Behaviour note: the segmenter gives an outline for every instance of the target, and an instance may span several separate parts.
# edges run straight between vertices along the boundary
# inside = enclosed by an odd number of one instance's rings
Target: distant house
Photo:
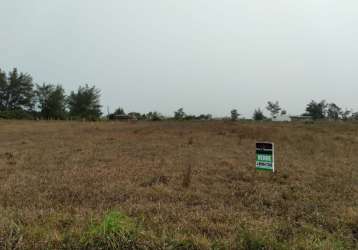
[[[286,114],[282,114],[277,116],[276,116],[272,118],[272,121],[277,122],[291,122],[292,120],[290,116]]]
[[[311,121],[313,120],[312,116],[308,116],[302,115],[304,116],[300,115],[302,116],[290,116],[291,120],[294,121]]]
[[[112,114],[110,115],[109,116],[109,120],[116,120],[123,121],[136,120],[138,119],[134,116],[127,114],[129,115],[123,114]]]
[[[143,117],[142,116],[140,113],[136,112],[131,112],[127,114],[129,115],[128,116],[133,120],[139,120]]]
[[[354,112],[356,113],[352,113],[351,119],[354,120],[358,120],[358,112]]]

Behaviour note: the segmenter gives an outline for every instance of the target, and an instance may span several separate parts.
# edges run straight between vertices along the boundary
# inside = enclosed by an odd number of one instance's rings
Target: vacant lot
[[[102,122],[95,123],[75,122],[40,122],[0,121],[0,248],[57,249],[92,248],[190,249],[356,249],[358,240],[358,124],[342,123],[293,124],[223,122],[138,122],[134,123]],[[255,140],[269,140],[275,142],[277,173],[255,172]]]

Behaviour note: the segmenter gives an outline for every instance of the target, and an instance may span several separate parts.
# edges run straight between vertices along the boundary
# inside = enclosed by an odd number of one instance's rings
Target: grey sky
[[[257,106],[264,108],[267,100],[279,100],[281,105],[291,114],[302,113],[310,99],[334,101],[341,106],[358,110],[357,96],[358,92],[358,0],[273,0],[222,0],[218,1],[204,0],[102,0],[0,0],[0,68],[7,71],[14,67],[32,74],[36,82],[60,83],[69,91],[85,83],[94,84],[102,90],[102,105],[109,105],[112,111],[119,105],[127,111],[147,112],[155,109],[167,115],[182,106],[187,113],[211,113],[217,116],[228,115],[232,107],[249,117]]]

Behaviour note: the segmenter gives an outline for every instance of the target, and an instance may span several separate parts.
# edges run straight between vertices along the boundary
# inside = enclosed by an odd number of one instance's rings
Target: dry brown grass
[[[146,122],[128,123],[106,122],[89,123],[81,122],[42,122],[0,121],[0,248],[91,248],[81,239],[90,226],[101,221],[110,211],[118,211],[130,217],[139,227],[133,248],[169,248],[196,249],[220,248],[275,249],[340,249],[357,248],[358,232],[358,125],[346,123],[291,124],[223,122]],[[257,140],[275,141],[277,174],[255,172],[255,144]]]

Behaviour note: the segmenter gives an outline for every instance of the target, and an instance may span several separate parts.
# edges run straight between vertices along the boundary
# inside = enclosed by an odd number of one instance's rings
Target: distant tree
[[[266,108],[270,113],[272,118],[273,117],[277,116],[277,113],[278,115],[281,109],[279,105],[279,102],[278,101],[274,102],[269,101],[267,106]]]
[[[341,115],[343,120],[348,120],[352,115],[352,111],[347,109],[343,110],[345,111],[342,111]]]
[[[0,69],[0,111],[4,111],[6,109],[5,104],[6,104],[6,100],[8,85],[6,73],[4,72]]]
[[[72,91],[68,98],[68,104],[70,112],[70,115],[74,117],[87,119],[91,120],[98,119],[102,114],[101,110],[100,99],[100,90],[94,86],[90,87],[87,85],[79,87],[77,92]]]
[[[194,120],[199,119],[194,115],[184,115],[186,116],[182,119],[187,120]]]
[[[211,120],[212,119],[212,115],[210,114],[202,114],[198,116],[197,119],[202,120]]]
[[[313,117],[311,118],[315,120],[319,119],[323,119],[326,117],[327,109],[327,104],[325,100],[323,100],[320,102],[319,103],[312,100],[307,106],[306,109],[306,113],[303,115],[307,115]]]
[[[116,109],[114,113],[116,115],[125,115],[126,114],[123,108],[120,107]]]
[[[331,103],[327,105],[327,115],[328,119],[335,120],[341,119],[340,118],[342,114],[342,109],[334,103]]]
[[[36,89],[35,91],[37,99],[39,109],[42,117],[46,119],[64,119],[66,114],[66,101],[65,92],[62,86],[60,85],[42,84],[44,85],[36,85]]]
[[[9,74],[7,78],[4,72],[0,71],[0,110],[3,111],[26,110],[31,110],[34,106],[34,93],[33,86],[34,88],[33,81],[31,75],[22,73],[18,73],[18,71],[15,67]]]
[[[266,118],[260,108],[255,110],[253,115],[253,119],[257,121],[263,120],[267,119]]]
[[[147,120],[156,121],[160,121],[164,119],[164,118],[159,112],[153,111],[155,112],[150,112],[146,114],[146,118]]]
[[[116,116],[126,115],[126,114],[123,108],[119,107],[115,110],[115,112],[108,115],[107,118],[110,120],[114,120],[119,118]]]
[[[178,110],[174,112],[174,119],[177,120],[183,120],[186,116],[185,112],[184,112],[183,108],[182,108],[178,109]]]
[[[232,111],[231,109],[231,120],[234,121],[238,120],[238,117],[241,115],[239,114],[237,109],[233,109]]]

